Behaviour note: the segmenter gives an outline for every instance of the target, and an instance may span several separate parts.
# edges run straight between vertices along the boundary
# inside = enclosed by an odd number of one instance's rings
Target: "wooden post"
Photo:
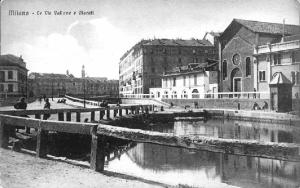
[[[104,170],[105,154],[105,137],[103,136],[97,135],[97,126],[95,126],[91,128],[92,139],[91,144],[91,151],[90,164],[90,168],[96,171],[100,172]]]
[[[80,122],[81,120],[81,113],[80,112],[76,112],[76,122]]]
[[[64,114],[65,113],[62,112],[58,113],[58,121],[64,121]]]
[[[67,112],[66,115],[66,121],[71,121],[71,112]]]
[[[41,129],[43,128],[39,127],[38,129],[37,136],[37,142],[36,153],[37,157],[43,158],[46,157],[47,153],[47,133],[48,135],[47,131]]]
[[[122,108],[120,108],[119,111],[119,117],[123,116],[122,115]]]
[[[91,122],[95,121],[95,111],[92,111],[91,114]]]
[[[0,119],[0,147],[3,148],[7,148],[8,146],[9,140],[9,136],[10,130],[8,125],[6,125],[4,121],[2,120],[4,119]]]
[[[107,119],[110,119],[110,109],[108,107],[106,111],[107,115]]]

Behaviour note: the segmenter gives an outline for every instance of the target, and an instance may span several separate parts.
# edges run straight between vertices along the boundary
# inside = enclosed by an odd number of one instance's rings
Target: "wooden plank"
[[[80,122],[81,120],[81,113],[80,112],[76,112],[76,122]]]
[[[10,131],[9,126],[6,125],[4,119],[2,118],[0,118],[0,147],[3,148],[7,148],[8,146],[9,139],[9,135]]]
[[[97,126],[95,126],[91,128],[92,141],[91,142],[91,153],[90,164],[90,168],[96,171],[100,172],[104,170],[105,156],[105,146],[106,144],[105,137],[100,135],[97,135]]]
[[[41,127],[38,128],[37,137],[37,141],[36,152],[36,156],[41,158],[45,158],[47,154],[47,147],[48,133],[47,131],[42,129]]]
[[[116,127],[102,124],[98,125],[97,132],[100,135],[110,136],[118,138],[130,140],[138,142],[151,143],[170,146],[180,147],[217,152],[239,155],[245,155],[285,160],[300,161],[299,148],[300,147],[298,144],[286,143],[282,143],[262,142],[246,140],[229,139],[215,138],[199,136],[179,137],[169,133],[164,133],[134,129]]]

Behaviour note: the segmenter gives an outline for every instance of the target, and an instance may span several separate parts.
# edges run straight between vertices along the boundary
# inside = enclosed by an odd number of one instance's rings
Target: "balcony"
[[[258,46],[258,47],[254,49],[254,55],[264,54],[267,53],[283,51],[291,50],[296,49],[300,49],[300,40],[294,40],[296,41],[292,41],[277,43],[264,45]]]

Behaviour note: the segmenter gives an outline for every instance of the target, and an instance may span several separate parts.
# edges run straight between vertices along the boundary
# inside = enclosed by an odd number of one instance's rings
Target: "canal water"
[[[154,144],[142,143],[133,144],[124,151],[120,152],[119,157],[112,157],[110,161],[107,161],[106,170],[130,175],[171,185],[182,187],[257,187],[274,187],[279,188],[300,187],[300,163],[255,157],[233,155],[203,151],[198,151],[181,148],[163,146]],[[205,122],[201,121],[178,121],[167,124],[158,124],[152,125],[150,129],[156,131],[172,133],[175,135],[200,135],[221,138],[227,138],[244,139],[277,142],[300,143],[300,127],[285,125],[253,122],[226,120],[209,120]]]

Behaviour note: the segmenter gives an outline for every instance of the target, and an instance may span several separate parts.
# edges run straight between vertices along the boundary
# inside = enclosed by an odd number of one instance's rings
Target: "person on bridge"
[[[49,109],[50,111],[50,107],[51,105],[48,98],[46,98],[45,101],[44,109]],[[50,116],[50,114],[49,113],[45,113],[43,117],[43,120],[47,120]]]

